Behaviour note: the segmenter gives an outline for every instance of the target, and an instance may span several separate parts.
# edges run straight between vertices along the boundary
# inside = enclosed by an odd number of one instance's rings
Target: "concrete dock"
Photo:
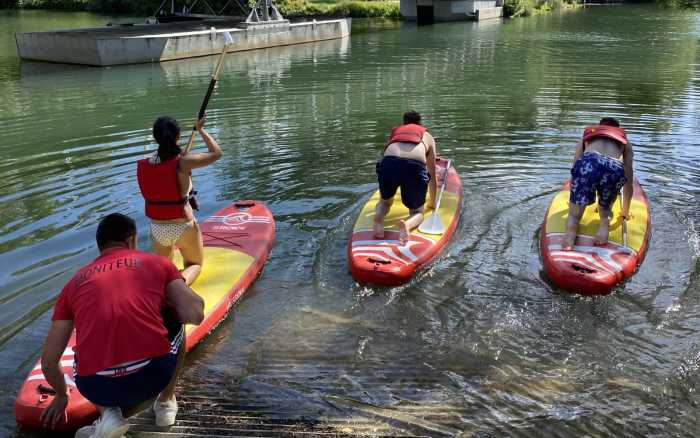
[[[241,51],[305,43],[346,37],[350,35],[351,18],[330,20],[292,23],[286,20],[270,23],[251,24],[224,20],[211,20],[162,24],[117,25],[97,28],[40,32],[16,33],[18,53],[21,59],[96,66],[148,63],[220,54],[224,45],[223,32],[230,32],[235,42],[229,46],[228,52]]]
[[[437,22],[474,20],[479,21],[502,18],[503,14],[503,0],[401,0],[400,5],[401,15],[408,20],[426,24]]]

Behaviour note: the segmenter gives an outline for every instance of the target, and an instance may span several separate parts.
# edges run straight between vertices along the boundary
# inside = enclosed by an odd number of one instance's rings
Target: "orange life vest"
[[[147,158],[137,161],[137,177],[140,190],[145,202],[145,215],[151,219],[158,220],[168,220],[186,218],[185,205],[191,197],[181,195],[177,178],[177,171],[180,158],[179,156],[158,164],[151,164]]]
[[[387,144],[388,145],[395,142],[407,142],[417,144],[421,143],[423,136],[427,130],[425,127],[415,124],[405,124],[392,129],[389,140]]]
[[[628,142],[625,130],[621,128],[604,125],[592,125],[585,128],[582,137],[584,143],[589,141],[597,137],[606,137],[624,145],[628,144]]]

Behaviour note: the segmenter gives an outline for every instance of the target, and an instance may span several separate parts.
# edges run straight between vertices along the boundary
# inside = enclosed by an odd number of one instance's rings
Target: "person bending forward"
[[[573,167],[571,171],[571,183],[568,218],[562,249],[571,251],[574,246],[579,224],[586,207],[594,203],[597,195],[600,224],[594,239],[595,245],[604,245],[608,242],[609,229],[612,213],[612,207],[617,198],[620,189],[624,187],[621,220],[627,220],[633,195],[633,149],[618,121],[611,117],[602,118],[599,124],[585,128],[582,139],[576,148]]]
[[[430,188],[429,208],[434,208],[436,196],[436,145],[433,137],[421,123],[421,117],[419,113],[410,110],[403,115],[403,125],[393,128],[384,151],[383,157],[376,165],[381,201],[377,202],[373,224],[374,237],[378,239],[384,239],[384,231],[383,220],[391,208],[397,189],[401,188],[401,201],[409,210],[409,218],[399,221],[399,239],[402,245],[406,243],[410,234],[411,230],[419,226],[423,220],[424,205],[428,188]]]
[[[91,426],[86,426],[78,430],[75,437],[119,438],[128,430],[129,424],[123,419],[152,404],[158,426],[174,425],[178,405],[174,393],[176,380],[184,359],[184,324],[199,324],[203,319],[204,301],[186,285],[180,273],[170,260],[164,257],[136,250],[136,226],[131,218],[117,213],[106,216],[98,225],[96,239],[100,254],[93,262],[79,270],[65,286],[58,297],[41,359],[43,374],[57,394],[42,415],[43,423],[49,427],[67,421],[66,410],[69,394],[60,360],[75,327],[76,334],[74,380],[80,393],[98,408],[101,417]]]

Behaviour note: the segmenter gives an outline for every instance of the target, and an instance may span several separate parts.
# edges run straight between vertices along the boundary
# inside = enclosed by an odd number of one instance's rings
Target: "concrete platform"
[[[400,0],[400,11],[402,16],[407,20],[426,24],[436,22],[454,21],[483,20],[498,18],[502,17],[502,0]]]
[[[492,7],[486,8],[477,9],[475,13],[475,19],[478,21],[493,19],[500,19],[503,15],[503,7]]]
[[[16,38],[18,52],[21,59],[96,66],[148,63],[220,54],[224,43],[223,32],[229,31],[235,40],[228,51],[233,52],[304,43],[347,37],[350,33],[351,18],[333,20],[292,23],[285,20],[268,24],[245,25],[239,22],[216,20],[162,24],[122,26],[43,32],[17,33]]]

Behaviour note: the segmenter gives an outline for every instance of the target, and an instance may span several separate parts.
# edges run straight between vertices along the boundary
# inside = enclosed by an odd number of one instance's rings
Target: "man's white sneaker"
[[[173,398],[167,401],[159,401],[158,399],[154,402],[153,409],[155,416],[155,422],[157,426],[162,427],[171,426],[175,424],[178,407],[176,399],[174,395]]]
[[[96,425],[99,420],[97,420],[91,425],[85,426],[78,429],[75,434],[75,438],[89,438],[93,436],[95,432],[96,426]]]
[[[100,418],[91,425],[80,428],[75,434],[75,438],[121,438],[128,430],[130,425],[123,417],[120,409],[113,407],[111,408],[106,408]]]

